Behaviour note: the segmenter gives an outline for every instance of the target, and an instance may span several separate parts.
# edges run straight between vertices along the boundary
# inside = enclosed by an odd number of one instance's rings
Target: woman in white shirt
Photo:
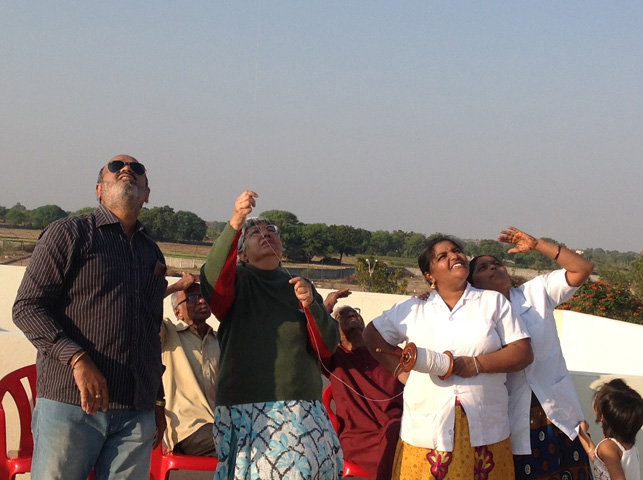
[[[406,382],[401,430],[394,463],[393,478],[426,478],[430,479],[479,478],[506,480],[513,478],[513,465],[509,440],[508,401],[505,372],[522,370],[533,359],[528,336],[507,300],[496,292],[478,290],[467,284],[468,262],[462,248],[451,237],[436,237],[424,248],[418,260],[423,276],[436,287],[427,300],[413,298],[397,304],[370,323],[364,333],[364,340],[372,354],[392,372],[396,372],[397,358],[377,353],[378,349],[392,351],[395,345],[405,341],[414,342],[418,348],[418,362],[407,378],[402,373],[397,377]],[[451,373],[442,370],[439,374],[427,367],[427,360],[434,352],[448,351],[453,358]]]
[[[556,306],[570,298],[592,273],[593,265],[581,256],[566,248],[541,239],[537,239],[513,227],[502,231],[499,241],[516,245],[507,253],[522,253],[534,250],[559,263],[562,269],[537,277],[516,288],[512,288],[510,278],[506,269],[499,260],[492,256],[482,255],[471,260],[469,282],[475,287],[497,291],[510,300],[515,312],[519,314],[531,338],[534,360],[525,370],[508,375],[509,411],[511,426],[511,440],[514,457],[516,479],[589,479],[589,461],[578,439],[578,424],[584,419],[581,408],[563,357],[553,312]]]

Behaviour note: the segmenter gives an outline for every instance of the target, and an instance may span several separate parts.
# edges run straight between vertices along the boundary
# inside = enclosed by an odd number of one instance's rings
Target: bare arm
[[[566,248],[552,243],[542,239],[537,239],[526,233],[514,227],[509,226],[506,230],[502,230],[498,240],[505,243],[515,244],[507,253],[522,253],[534,250],[557,262],[560,266],[566,270],[566,279],[568,284],[573,287],[577,287],[583,284],[589,277],[593,270],[593,264],[578,254]]]
[[[345,298],[349,296],[352,292],[348,289],[344,289],[342,290],[334,291],[329,293],[324,301],[324,305],[330,313],[332,312],[337,302],[341,298]]]
[[[521,370],[533,362],[533,354],[529,338],[524,338],[508,344],[503,348],[495,352],[478,355],[474,357],[466,356],[456,357],[454,361],[453,374],[467,378],[483,373],[503,373],[516,372]]]
[[[588,432],[589,424],[585,421],[581,421],[579,425],[579,433],[578,437],[580,442],[587,454],[589,458],[593,463],[595,454],[595,445],[590,436]]]
[[[164,296],[166,297],[176,292],[185,290],[193,284],[199,280],[199,276],[191,273],[181,272],[182,277],[178,280],[172,284],[168,284]]]
[[[379,353],[375,350],[380,349],[383,351],[394,352],[397,348],[397,347],[386,342],[372,323],[369,323],[366,327],[363,333],[363,338],[364,342],[372,356],[382,365],[394,375],[399,364],[399,358],[395,356]],[[400,382],[405,384],[408,377],[408,373],[401,372],[397,377]]]
[[[622,452],[614,442],[610,440],[608,440],[601,443],[596,450],[596,453],[605,464],[607,468],[611,480],[627,480],[621,465]]]

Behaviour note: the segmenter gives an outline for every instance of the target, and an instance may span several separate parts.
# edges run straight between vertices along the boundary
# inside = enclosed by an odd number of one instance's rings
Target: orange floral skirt
[[[404,442],[400,438],[397,445],[392,475],[392,480],[414,480],[421,479],[444,480],[514,480],[514,468],[510,442],[509,438],[494,444],[471,448],[467,418],[461,405],[456,405],[454,433],[454,452],[443,452],[436,450],[416,447]]]

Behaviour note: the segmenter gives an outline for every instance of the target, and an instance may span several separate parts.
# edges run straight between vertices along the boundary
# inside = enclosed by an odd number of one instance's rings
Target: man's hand
[[[85,352],[73,366],[73,374],[75,382],[80,392],[81,398],[81,407],[87,414],[94,415],[99,409],[103,412],[107,411],[109,400],[109,396],[106,379],[94,364],[88,354]]]
[[[155,408],[155,417],[156,429],[155,434],[153,440],[152,449],[156,448],[160,443],[163,437],[167,424],[166,426],[165,407],[157,405]]]
[[[181,272],[181,278],[172,284],[168,285],[165,292],[165,297],[166,297],[173,293],[180,291],[184,291],[196,282],[200,281],[199,280],[199,276],[191,273]]]
[[[242,193],[236,200],[234,206],[233,213],[229,222],[232,227],[237,231],[241,229],[246,220],[246,218],[252,211],[256,204],[255,200],[258,196],[255,192],[248,190]]]
[[[305,308],[309,307],[314,301],[312,285],[307,281],[301,277],[295,277],[291,279],[290,278],[289,283],[294,285],[294,292],[297,298],[303,306]]]
[[[323,303],[329,312],[332,312],[339,298],[345,298],[349,296],[352,292],[348,289],[344,289],[342,290],[334,291],[329,293]]]

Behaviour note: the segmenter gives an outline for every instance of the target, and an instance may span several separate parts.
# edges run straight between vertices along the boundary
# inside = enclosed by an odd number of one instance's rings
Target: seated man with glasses
[[[324,360],[322,371],[330,380],[339,426],[338,433],[345,460],[355,463],[365,470],[374,479],[390,479],[400,427],[403,403],[403,385],[371,355],[363,342],[362,337],[365,325],[359,309],[344,305],[338,308],[332,316],[339,322],[340,342],[338,348],[330,358]],[[340,298],[349,296],[341,290],[338,294]]]
[[[182,278],[167,288],[166,295],[171,294],[171,301],[177,323],[165,318],[161,327],[162,362],[166,368],[162,379],[165,391],[167,428],[164,438],[165,445],[175,453],[202,456],[215,456],[213,432],[213,424],[215,401],[215,385],[220,352],[216,332],[205,322],[211,315],[211,310],[201,295],[198,276],[183,272]]]

